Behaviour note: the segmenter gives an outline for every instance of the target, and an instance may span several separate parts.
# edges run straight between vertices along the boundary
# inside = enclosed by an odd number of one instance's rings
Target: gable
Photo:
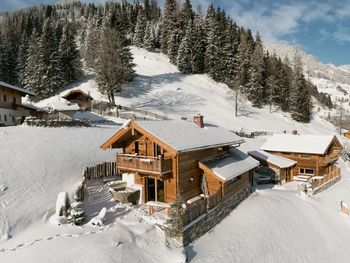
[[[177,151],[171,147],[151,134],[140,127],[136,123],[132,121],[127,123],[120,128],[117,132],[102,145],[100,146],[103,150],[117,148],[122,148],[129,144],[131,142],[136,140],[143,135],[144,136],[148,138],[157,144],[166,151],[175,153]]]

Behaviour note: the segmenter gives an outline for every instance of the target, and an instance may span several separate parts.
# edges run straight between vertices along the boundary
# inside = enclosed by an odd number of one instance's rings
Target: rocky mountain
[[[311,78],[315,78],[328,80],[334,82],[344,84],[350,84],[350,65],[336,66],[332,64],[328,64],[322,63],[319,59],[312,55],[306,53],[299,48],[295,46],[284,44],[276,44],[266,43],[265,46],[266,50],[271,54],[275,54],[283,59],[287,57],[291,64],[293,64],[294,58],[295,53],[297,52],[301,55],[303,63],[304,69],[304,73]]]

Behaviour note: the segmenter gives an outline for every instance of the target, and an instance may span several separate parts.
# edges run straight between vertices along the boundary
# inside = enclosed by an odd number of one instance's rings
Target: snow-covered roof
[[[177,151],[186,151],[211,147],[215,146],[232,145],[243,143],[245,141],[235,134],[223,128],[212,125],[208,125],[203,128],[200,128],[191,122],[182,120],[168,120],[166,121],[135,121],[135,123],[145,130]]]
[[[280,134],[275,134],[259,149],[267,151],[275,151],[297,153],[324,154],[335,137],[331,135],[302,135]]]
[[[34,93],[22,88],[6,83],[2,81],[0,81],[0,86],[8,88],[14,90],[18,91],[25,95],[26,94],[34,96],[36,95]]]
[[[224,158],[209,160],[203,161],[199,161],[204,165],[213,171],[216,176],[225,181],[229,181],[238,176],[248,171],[253,169],[259,165],[259,162],[253,158],[236,148],[231,150],[229,155]]]
[[[287,168],[292,166],[296,164],[297,162],[293,160],[280,156],[273,154],[267,152],[262,150],[256,150],[254,151],[249,151],[248,154],[255,158],[266,161],[281,168]]]
[[[61,101],[53,101],[49,103],[48,103],[47,107],[58,111],[76,111],[80,110],[80,109],[79,105],[75,103],[71,103],[65,100],[63,102],[63,100]]]
[[[75,93],[78,93],[88,98],[93,99],[90,95],[91,94],[88,94],[84,92],[80,89],[73,89],[71,90],[61,97],[68,100],[69,100],[69,97]]]

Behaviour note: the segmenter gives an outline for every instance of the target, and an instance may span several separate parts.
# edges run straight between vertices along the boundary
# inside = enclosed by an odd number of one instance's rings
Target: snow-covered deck
[[[263,160],[269,163],[277,166],[281,168],[288,168],[296,164],[297,162],[293,160],[283,157],[273,154],[267,152],[262,150],[256,150],[254,151],[249,151],[248,154],[253,157],[259,160]]]

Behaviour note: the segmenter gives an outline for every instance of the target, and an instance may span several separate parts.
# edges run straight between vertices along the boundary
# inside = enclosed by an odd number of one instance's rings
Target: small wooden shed
[[[72,103],[74,103],[78,104],[81,109],[91,109],[92,102],[93,98],[88,94],[79,89],[75,89],[73,90],[72,90],[62,97],[63,98]]]

